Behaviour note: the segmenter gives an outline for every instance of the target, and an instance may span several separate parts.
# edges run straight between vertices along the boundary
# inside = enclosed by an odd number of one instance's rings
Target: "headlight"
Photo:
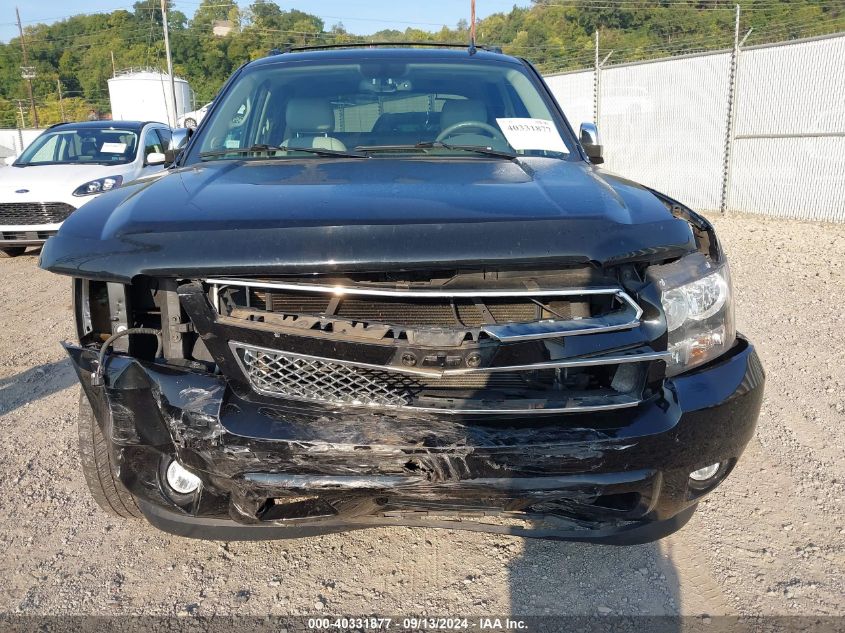
[[[119,187],[122,183],[122,176],[114,176],[97,179],[87,182],[76,189],[73,193],[74,196],[84,196],[102,193]]]
[[[735,329],[730,276],[727,262],[715,265],[703,255],[697,253],[685,257],[671,264],[653,267],[649,271],[661,292],[661,301],[666,319],[668,334],[668,351],[672,354],[667,363],[667,375],[672,376],[712,360],[730,349],[735,341]]]

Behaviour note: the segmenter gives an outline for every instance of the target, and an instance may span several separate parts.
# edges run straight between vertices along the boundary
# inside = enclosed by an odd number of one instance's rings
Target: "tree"
[[[730,47],[733,36],[733,12],[729,3],[706,0],[679,5],[668,0],[640,0],[618,3],[533,1],[533,5],[491,15],[477,23],[478,42],[503,45],[505,52],[527,57],[543,71],[583,68],[592,65],[594,30],[601,28],[603,50],[614,49],[613,62],[620,62],[671,55],[693,49]],[[349,32],[340,22],[328,29],[319,17],[299,10],[284,10],[273,0],[255,0],[241,12],[235,0],[202,0],[190,20],[168,0],[168,16],[175,73],[189,80],[199,103],[209,102],[229,75],[243,62],[266,55],[268,50],[291,45],[338,43],[358,41],[467,41],[468,22],[461,19],[454,29],[444,27],[435,32],[412,28],[384,30],[365,38]],[[110,110],[107,83],[111,75],[112,52],[118,69],[137,67],[165,68],[160,0],[136,0],[131,10],[121,9],[107,13],[79,15],[50,24],[38,24],[25,27],[31,65],[37,69],[33,85],[39,112],[47,122],[56,119],[56,76],[61,80],[68,112],[86,111],[92,107],[106,114]],[[754,27],[748,44],[827,33],[845,29],[845,5],[807,0],[738,0],[742,6],[755,9],[743,12],[743,28]],[[17,100],[28,98],[20,76],[21,48],[17,37],[6,43],[0,43],[0,125],[13,126],[19,118]],[[226,37],[214,37],[210,28],[214,20],[230,20],[237,28]]]
[[[233,25],[240,24],[240,11],[237,4],[234,0],[202,0],[193,17],[190,22],[190,27],[201,31],[206,30],[210,32],[213,22],[227,20],[232,21]]]

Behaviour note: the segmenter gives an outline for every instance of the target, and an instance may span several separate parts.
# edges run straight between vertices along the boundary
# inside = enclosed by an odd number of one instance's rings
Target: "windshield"
[[[303,158],[396,156],[405,153],[433,156],[514,157],[528,154],[564,158],[572,154],[571,141],[526,70],[518,65],[480,61],[425,61],[401,62],[376,59],[359,62],[283,63],[249,68],[219,100],[194,145],[201,160],[298,157]]]
[[[77,129],[64,129],[46,132],[37,138],[21,155],[14,164],[18,166],[61,164],[122,164],[132,162],[136,155],[138,144],[138,135],[134,131],[116,128],[79,128]]]

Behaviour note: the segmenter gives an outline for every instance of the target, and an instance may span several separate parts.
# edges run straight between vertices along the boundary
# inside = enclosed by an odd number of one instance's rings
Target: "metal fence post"
[[[731,58],[728,97],[728,106],[723,163],[723,172],[722,187],[720,199],[720,210],[722,214],[726,213],[728,206],[731,182],[732,160],[732,154],[734,142],[734,131],[736,111],[736,96],[739,47],[740,5],[736,4],[734,43]]]
[[[600,110],[600,101],[601,97],[600,92],[600,73],[601,71],[599,57],[599,31],[597,27],[595,34],[595,51],[594,74],[594,122],[597,127],[601,124],[599,122]]]

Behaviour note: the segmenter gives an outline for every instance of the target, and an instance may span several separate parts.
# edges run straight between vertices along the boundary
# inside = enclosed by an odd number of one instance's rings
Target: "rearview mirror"
[[[148,154],[146,158],[146,164],[150,166],[159,165],[163,165],[166,161],[166,155],[163,153],[157,152],[153,152]]]
[[[580,127],[580,142],[591,163],[596,164],[601,164],[604,162],[603,155],[603,147],[600,142],[599,135],[596,124],[589,122],[583,122]]]

